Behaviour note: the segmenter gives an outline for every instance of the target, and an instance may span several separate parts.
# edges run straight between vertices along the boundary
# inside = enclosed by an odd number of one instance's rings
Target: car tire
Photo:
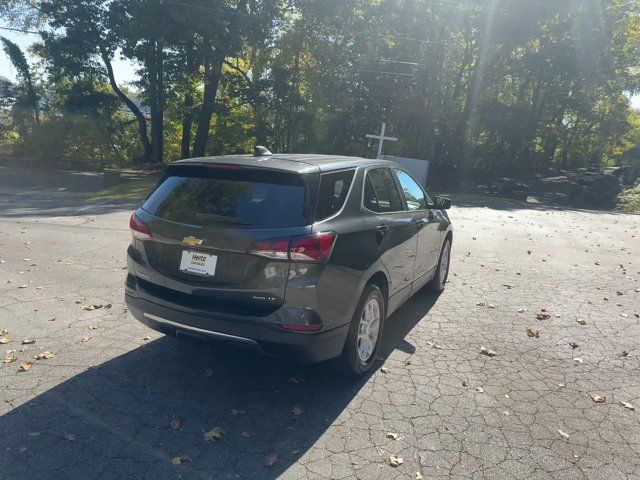
[[[428,285],[429,289],[436,292],[443,292],[448,276],[450,263],[451,249],[451,245],[452,243],[450,238],[446,238],[441,249],[438,265],[434,274],[434,276]]]
[[[369,371],[374,363],[382,340],[386,315],[386,305],[383,293],[377,285],[368,284],[364,289],[353,317],[350,326],[343,349],[342,354],[333,361],[333,365],[339,372],[351,376],[361,375]],[[375,341],[371,341],[371,334],[366,341],[367,328],[366,324],[371,322],[364,317],[376,317],[376,310],[378,323]],[[369,348],[364,348],[367,341]]]

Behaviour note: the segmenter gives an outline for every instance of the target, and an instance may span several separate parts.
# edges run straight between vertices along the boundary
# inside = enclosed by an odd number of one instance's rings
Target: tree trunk
[[[144,160],[147,164],[151,162],[151,145],[149,141],[147,130],[147,124],[144,115],[135,103],[130,99],[126,95],[118,86],[114,76],[112,65],[109,57],[106,52],[102,52],[101,56],[107,70],[110,85],[114,92],[122,102],[123,102],[136,118],[138,124],[139,136],[143,148],[144,156]]]
[[[211,119],[215,109],[215,100],[221,75],[222,66],[225,56],[223,52],[215,52],[213,55],[213,60],[205,65],[204,88],[203,103],[197,117],[197,127],[193,150],[193,157],[204,157],[208,138]]]
[[[149,51],[147,61],[147,66],[149,85],[149,95],[151,115],[151,162],[157,164],[162,163],[163,157],[163,124],[164,102],[164,83],[163,60],[163,48],[157,42],[153,42],[149,47]]]
[[[194,98],[192,93],[186,89],[184,98],[183,109],[181,145],[181,158],[189,158],[191,155],[191,134],[193,119],[193,114]],[[195,56],[193,42],[188,42],[185,49],[186,51],[186,68],[185,68],[188,78],[197,75],[199,65],[197,64]]]

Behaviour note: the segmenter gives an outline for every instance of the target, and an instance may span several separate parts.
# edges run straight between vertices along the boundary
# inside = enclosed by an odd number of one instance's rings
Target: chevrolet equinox
[[[167,334],[204,337],[254,347],[266,354],[290,356],[309,363],[331,359],[345,373],[360,374],[370,369],[382,339],[385,321],[403,302],[426,285],[439,292],[444,288],[448,273],[452,239],[451,223],[446,212],[452,201],[441,197],[431,198],[403,167],[391,161],[320,155],[273,155],[261,148],[254,156],[246,155],[188,159],[172,163],[152,193],[130,219],[132,238],[127,257],[126,302],[135,318],[151,328]]]

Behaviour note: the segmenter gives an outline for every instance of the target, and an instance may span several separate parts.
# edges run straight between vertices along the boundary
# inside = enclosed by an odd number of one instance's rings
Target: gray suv
[[[386,317],[426,284],[440,292],[447,281],[452,238],[451,223],[445,210],[451,206],[450,200],[436,196],[433,202],[408,172],[395,162],[348,157],[313,155],[274,155],[266,154],[187,159],[172,163],[144,204],[130,218],[132,241],[128,249],[125,301],[134,316],[149,327],[171,335],[201,337],[253,347],[267,354],[291,356],[308,363],[331,359],[345,372],[355,374],[366,372],[373,363],[382,338]]]

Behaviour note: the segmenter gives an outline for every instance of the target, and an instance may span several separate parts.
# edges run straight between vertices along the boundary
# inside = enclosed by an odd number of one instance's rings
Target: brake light
[[[324,232],[315,234],[293,238],[290,245],[289,250],[290,259],[295,262],[325,263],[328,260],[337,236],[335,232]]]
[[[250,253],[269,258],[281,260],[288,260],[288,251],[290,239],[286,238],[287,239],[276,239],[256,241],[252,245],[250,249]]]
[[[293,262],[316,263],[325,263],[330,257],[337,234],[334,232],[323,232],[320,233],[290,238],[282,238],[256,241],[251,246],[249,252],[256,255],[279,260],[289,260]]]
[[[131,216],[129,225],[131,230],[132,236],[137,239],[142,240],[152,240],[151,232],[149,228],[134,212]]]

